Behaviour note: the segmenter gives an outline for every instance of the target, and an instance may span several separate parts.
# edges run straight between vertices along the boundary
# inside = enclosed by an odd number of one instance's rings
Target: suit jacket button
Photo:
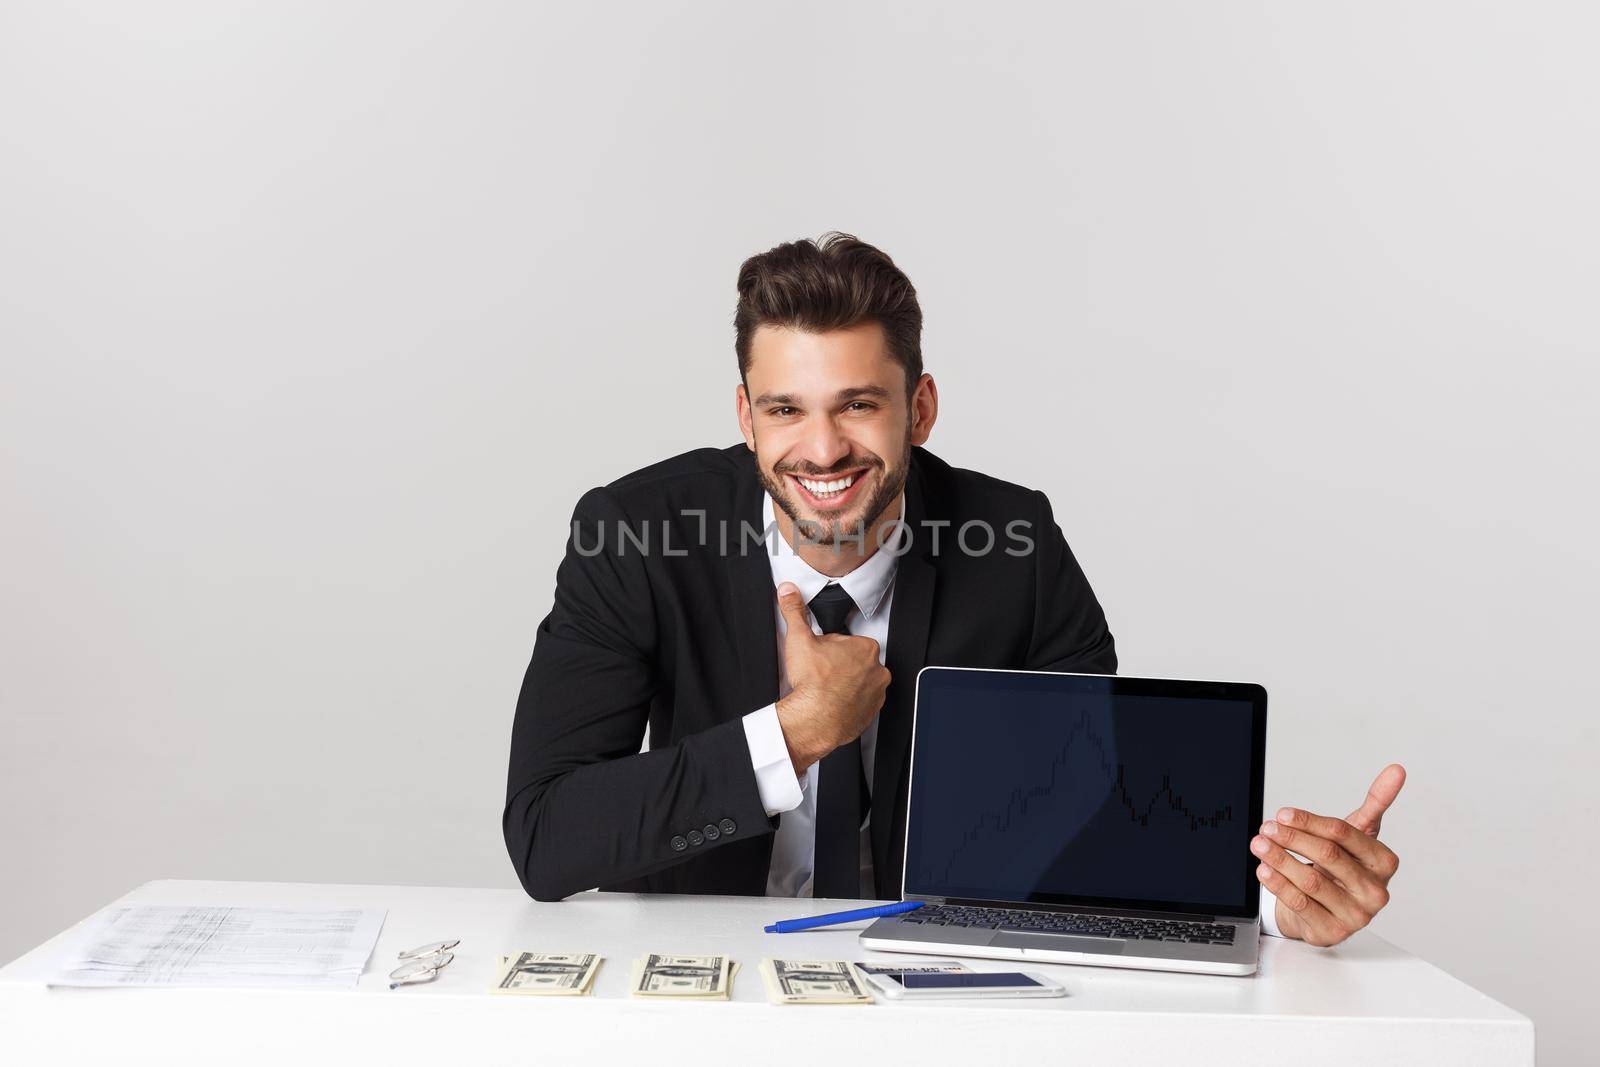
[[[687,835],[689,844],[695,846],[701,845],[705,839],[703,834],[697,830],[690,830]]]
[[[731,835],[735,833],[737,827],[735,822],[731,819],[725,818],[720,821],[720,829],[722,834]]]
[[[674,851],[682,852],[688,848],[688,842],[682,835],[675,835],[671,840],[671,846]]]
[[[720,830],[716,824],[708,823],[703,828],[703,834],[706,840],[713,841],[717,840],[721,834]]]

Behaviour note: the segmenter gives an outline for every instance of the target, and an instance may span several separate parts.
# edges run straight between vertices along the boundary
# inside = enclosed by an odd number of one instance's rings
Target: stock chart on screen
[[[1060,691],[1024,675],[1008,685],[987,673],[971,683],[928,687],[919,695],[906,871],[908,892],[1013,901],[1081,897],[1108,900],[1159,900],[1238,907],[1246,901],[1245,858],[1255,827],[1250,821],[1253,706],[1247,701]]]

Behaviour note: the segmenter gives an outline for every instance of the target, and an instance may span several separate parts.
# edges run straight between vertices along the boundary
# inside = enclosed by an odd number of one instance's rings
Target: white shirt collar
[[[906,531],[903,525],[897,527],[885,543],[845,576],[834,578],[817,571],[798,555],[779,529],[775,533],[775,550],[769,556],[775,586],[785,581],[794,582],[807,603],[830,582],[837,582],[851,598],[864,616],[870,618],[878,611],[892,585],[899,556],[896,550]],[[764,492],[765,512],[773,523],[777,523],[778,509],[770,494]],[[900,518],[903,522],[905,505],[902,492]]]

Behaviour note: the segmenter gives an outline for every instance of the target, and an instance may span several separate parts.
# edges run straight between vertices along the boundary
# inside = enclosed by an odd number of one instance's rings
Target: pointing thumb
[[[1376,835],[1379,831],[1383,815],[1394,802],[1406,780],[1406,771],[1400,764],[1389,764],[1375,779],[1362,805],[1345,820],[1369,835]]]
[[[777,590],[780,610],[785,620],[788,633],[792,635],[799,631],[811,637],[811,626],[806,617],[806,609],[799,589],[794,583],[786,581],[779,585]]]

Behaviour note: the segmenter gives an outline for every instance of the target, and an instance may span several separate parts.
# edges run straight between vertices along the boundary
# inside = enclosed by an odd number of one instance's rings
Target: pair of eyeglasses
[[[459,939],[431,943],[398,953],[397,958],[405,962],[389,974],[391,990],[406,984],[416,984],[432,981],[441,969],[453,960],[454,955],[450,950],[459,945]]]

